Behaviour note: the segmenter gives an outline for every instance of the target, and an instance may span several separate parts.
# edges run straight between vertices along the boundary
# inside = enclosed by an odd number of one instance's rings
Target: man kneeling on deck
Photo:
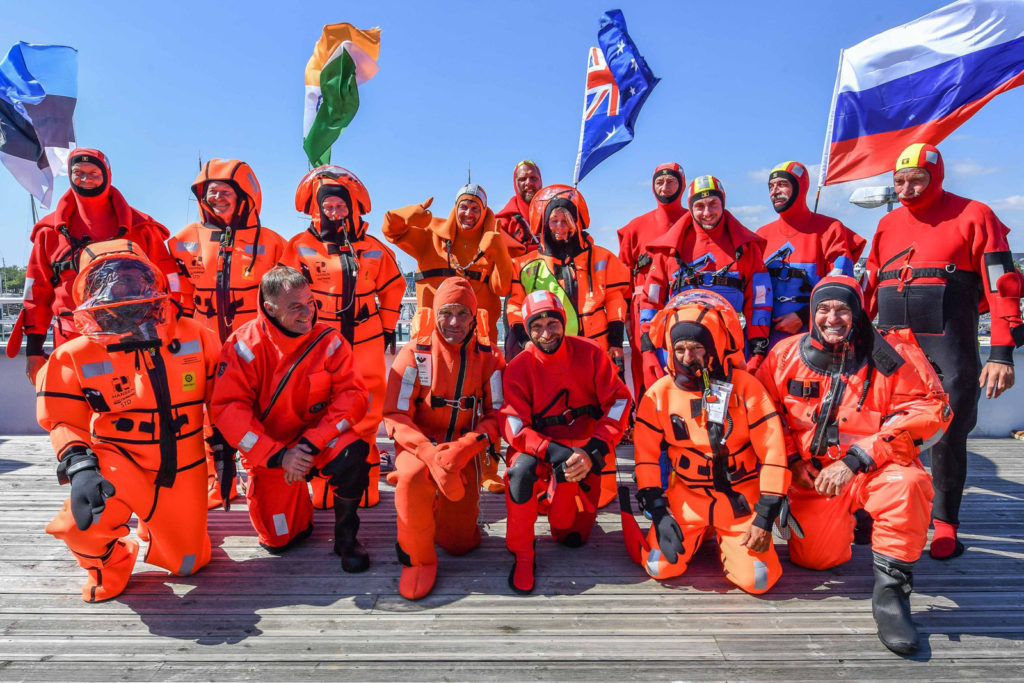
[[[315,476],[325,479],[336,489],[334,552],[340,556],[344,572],[363,572],[369,567],[369,556],[357,539],[359,502],[368,484],[368,444],[351,428],[367,414],[368,394],[354,366],[352,349],[337,330],[316,320],[316,304],[306,280],[298,270],[279,265],[262,276],[257,318],[244,324],[229,337],[223,350],[211,406],[213,421],[228,442],[238,448],[250,479],[247,496],[250,518],[263,547],[276,555],[311,535],[313,508],[306,480]]]
[[[506,474],[507,533],[506,546],[516,559],[509,576],[509,587],[524,595],[534,589],[534,527],[539,511],[539,498],[546,496],[550,503],[548,519],[554,540],[572,548],[585,544],[595,522],[600,493],[600,475],[606,456],[613,451],[623,434],[629,417],[630,393],[609,356],[594,340],[565,334],[565,311],[558,297],[545,289],[526,294],[521,313],[530,340],[525,350],[511,361],[505,373],[504,389],[506,404],[502,409],[504,437],[510,444]]]
[[[166,276],[143,255],[139,245],[122,238],[83,247],[80,270],[72,288],[75,327],[82,334],[57,348],[37,377],[37,414],[40,425],[48,431],[59,462],[57,472],[60,483],[70,483],[70,497],[45,531],[65,542],[89,577],[81,591],[84,601],[97,602],[114,598],[126,588],[139,550],[138,542],[126,539],[132,514],[139,518],[139,535],[149,542],[145,561],[185,577],[208,563],[211,549],[207,528],[205,448],[203,439],[204,405],[209,398],[220,345],[213,333],[190,318],[180,318],[180,308],[171,301]]]
[[[909,653],[918,649],[918,635],[910,614],[909,596],[912,589],[912,568],[925,546],[933,494],[932,481],[918,459],[919,452],[940,438],[952,415],[938,378],[920,348],[909,339],[910,331],[892,331],[885,338],[876,331],[865,314],[862,293],[856,281],[846,275],[823,278],[811,293],[811,332],[785,339],[773,348],[757,374],[772,395],[785,423],[794,485],[789,492],[794,533],[789,540],[790,559],[797,565],[821,570],[849,561],[854,533],[854,511],[863,508],[874,520],[871,542],[874,555],[873,612],[881,642],[896,653]]]
[[[500,446],[497,411],[501,406],[503,357],[487,338],[487,320],[477,321],[477,300],[469,281],[461,277],[446,278],[437,289],[430,309],[421,309],[418,314],[418,336],[401,349],[390,371],[384,405],[384,423],[396,446],[396,471],[388,479],[396,484],[395,501],[397,512],[397,550],[402,569],[398,590],[411,601],[428,595],[435,583],[437,568],[435,542],[452,555],[462,555],[479,546],[482,537],[478,523],[482,454],[488,449],[493,459]]]
[[[744,339],[738,316],[725,298],[713,292],[699,289],[679,294],[652,320],[649,335],[652,343],[668,350],[668,374],[654,382],[639,403],[634,433],[637,499],[652,525],[640,556],[648,575],[660,580],[682,575],[709,529],[716,533],[726,578],[748,593],[766,593],[778,580],[783,572],[772,543],[771,529],[784,504],[790,478],[781,423],[769,394],[745,368],[743,359]],[[661,488],[660,453],[666,450],[672,467],[667,492]]]

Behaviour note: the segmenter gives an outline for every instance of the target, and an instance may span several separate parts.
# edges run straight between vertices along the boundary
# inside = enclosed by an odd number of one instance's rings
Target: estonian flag
[[[20,42],[12,47],[0,65],[0,160],[21,184],[48,209],[52,197],[54,170],[59,174],[65,173],[67,154],[74,145],[73,115],[77,100],[77,50],[65,46],[37,45]]]

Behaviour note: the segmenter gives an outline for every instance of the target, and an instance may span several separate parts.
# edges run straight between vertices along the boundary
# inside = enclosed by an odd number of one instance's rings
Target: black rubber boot
[[[873,570],[875,581],[872,599],[872,607],[879,638],[888,649],[899,654],[909,654],[917,651],[919,647],[919,634],[911,618],[910,599],[913,579],[912,572],[913,564],[899,561],[874,552]]]
[[[360,499],[345,499],[336,496],[334,501],[335,523],[335,535],[334,552],[341,557],[342,570],[348,573],[358,573],[366,571],[370,565],[369,555],[357,538],[360,522],[358,516],[358,511]]]

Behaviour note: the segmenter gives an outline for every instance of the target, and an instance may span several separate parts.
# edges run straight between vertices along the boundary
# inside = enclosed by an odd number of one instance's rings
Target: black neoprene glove
[[[391,353],[396,353],[396,334],[395,330],[388,331],[383,331],[383,336],[386,350]]]
[[[58,479],[70,480],[71,488],[70,500],[73,516],[78,529],[84,531],[99,520],[105,508],[105,500],[115,494],[115,487],[100,474],[97,456],[85,446],[76,446],[69,450],[58,467]]]
[[[641,508],[651,519],[656,532],[657,541],[663,555],[668,562],[672,564],[676,563],[680,554],[684,552],[682,532],[678,524],[669,512],[663,489],[659,487],[647,487],[637,492],[637,499]]]

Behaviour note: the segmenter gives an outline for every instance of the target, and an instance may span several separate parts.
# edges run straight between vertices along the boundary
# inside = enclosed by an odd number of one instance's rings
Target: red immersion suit
[[[97,164],[104,172],[104,183],[86,196],[74,185],[60,198],[55,211],[42,218],[33,228],[31,238],[33,245],[27,268],[24,292],[24,310],[9,341],[8,354],[16,353],[21,339],[21,330],[28,336],[27,355],[43,356],[42,346],[52,321],[55,347],[79,334],[72,321],[73,298],[71,288],[77,274],[81,251],[86,244],[121,238],[131,240],[167,278],[171,295],[176,299],[180,298],[181,281],[177,265],[168,253],[164,243],[169,234],[164,226],[130,206],[120,192],[111,185],[111,172],[105,156],[99,150],[80,148],[71,151],[68,167],[79,161]]]
[[[770,340],[773,345],[790,334],[774,328],[774,320],[791,313],[797,314],[803,322],[802,333],[808,330],[810,292],[820,279],[830,274],[844,274],[853,277],[853,268],[867,242],[837,219],[810,211],[807,202],[810,180],[806,167],[796,161],[788,161],[771,170],[769,180],[780,178],[787,180],[792,187],[792,193],[786,205],[775,209],[779,214],[779,218],[757,229],[757,235],[765,240],[764,261],[772,281],[773,303],[772,314],[773,326]]]
[[[603,461],[613,452],[628,422],[631,397],[609,357],[594,341],[566,334],[554,353],[545,353],[534,343],[508,364],[504,380],[503,435],[510,446],[505,477],[508,514],[506,546],[517,558],[509,583],[515,591],[528,592],[533,589],[534,529],[540,498],[546,495],[550,502],[548,518],[554,540],[573,547],[586,543],[596,518]],[[548,291],[539,291],[528,296],[524,312],[527,320],[539,315],[561,311],[560,301]],[[576,448],[586,451],[593,465],[582,482],[566,482],[562,466]]]
[[[247,493],[250,517],[262,546],[275,553],[308,536],[312,528],[313,505],[305,483],[286,483],[281,460],[286,449],[300,444],[315,456],[313,477],[330,480],[340,498],[355,502],[363,495],[367,484],[366,448],[354,427],[365,416],[368,404],[367,391],[356,369],[352,349],[333,326],[318,321],[304,336],[286,332],[260,306],[257,318],[240,327],[225,343],[211,406],[212,420],[228,442],[240,451],[242,463],[251,477]]]
[[[710,231],[696,225],[691,214],[686,214],[664,235],[647,246],[652,255],[652,265],[647,277],[645,298],[640,305],[640,318],[642,328],[675,294],[689,289],[698,288],[714,291],[726,298],[737,312],[744,315],[748,353],[764,353],[770,328],[772,298],[771,283],[763,261],[764,241],[741,224],[728,210],[724,210],[722,218]],[[701,176],[690,183],[689,190],[690,204],[710,192],[722,197],[724,207],[724,190],[718,180],[710,176]],[[645,350],[645,386],[651,386],[656,379],[664,374],[664,359],[658,359],[654,353]]]
[[[644,392],[643,357],[640,348],[640,305],[644,296],[644,286],[652,261],[652,256],[646,246],[667,232],[675,222],[688,213],[682,204],[682,196],[686,183],[682,167],[675,163],[660,164],[654,171],[652,182],[662,175],[669,175],[676,178],[680,186],[674,197],[664,197],[654,194],[658,204],[653,210],[635,218],[618,231],[619,247],[619,258],[630,272],[629,319],[628,331],[631,350],[631,370],[635,396],[642,396]]]
[[[898,159],[895,169],[922,168],[930,173],[930,182],[922,194],[914,199],[900,199],[904,205],[885,215],[880,221],[868,257],[865,295],[869,318],[877,313],[879,329],[910,327],[929,360],[937,367],[954,414],[953,423],[930,453],[935,490],[934,517],[954,529],[959,522],[959,510],[966,478],[966,439],[977,420],[978,380],[981,370],[977,334],[979,312],[992,311],[990,362],[1013,365],[1013,346],[1023,340],[1019,307],[1019,289],[1000,292],[1000,283],[1014,284],[1018,279],[1007,241],[1008,229],[986,205],[942,190],[944,168],[940,153],[934,146],[917,144],[908,148]]]

